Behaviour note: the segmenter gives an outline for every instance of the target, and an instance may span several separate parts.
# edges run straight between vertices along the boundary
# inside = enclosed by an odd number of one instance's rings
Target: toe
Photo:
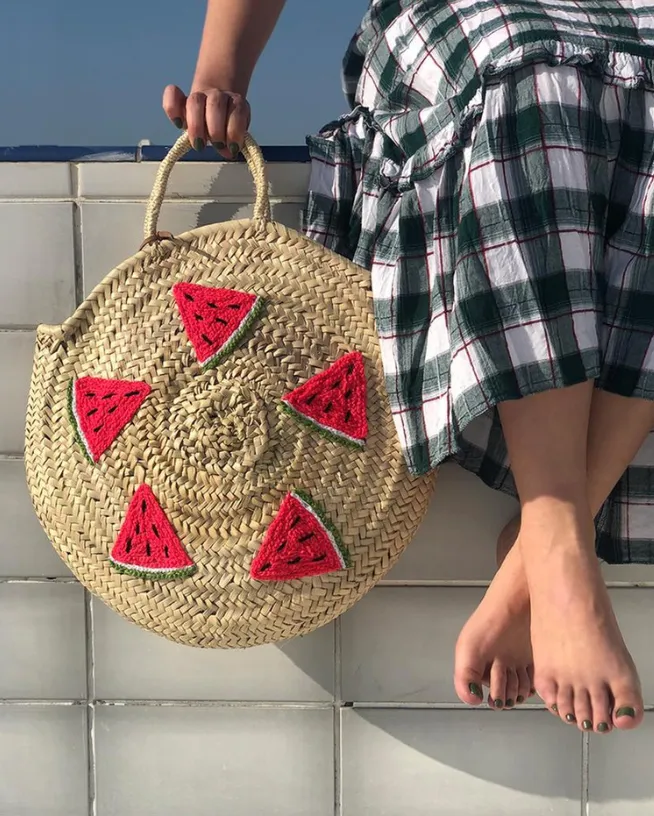
[[[577,727],[584,732],[588,732],[593,730],[593,712],[589,694],[586,689],[576,689],[574,692],[574,711],[577,723]]]
[[[519,685],[518,672],[513,668],[509,668],[506,673],[506,689],[505,708],[513,708],[516,704],[518,696]]]
[[[576,718],[574,706],[574,701],[573,690],[571,686],[561,686],[558,691],[556,704],[558,708],[559,717],[567,724],[576,724]]]
[[[631,683],[626,683],[615,686],[612,690],[614,702],[612,720],[615,727],[621,730],[631,730],[639,726],[643,718],[643,703],[641,694],[637,684]]]
[[[454,680],[455,689],[458,697],[463,702],[469,705],[476,706],[482,703],[484,698],[483,692],[482,675],[477,669],[469,666],[457,666],[455,671]]]
[[[505,666],[496,661],[491,668],[490,679],[490,697],[493,703],[492,707],[500,710],[504,708],[507,695],[507,671]]]
[[[590,696],[593,714],[592,719],[595,733],[602,734],[607,734],[612,730],[611,703],[607,686],[603,686],[590,690]]]
[[[518,680],[518,690],[516,700],[516,704],[521,704],[529,698],[532,686],[531,681],[526,668],[520,668],[517,670]]]
[[[536,678],[535,687],[539,695],[550,712],[557,716],[558,716],[558,706],[557,704],[558,692],[557,684],[549,680],[545,681],[540,678]]]

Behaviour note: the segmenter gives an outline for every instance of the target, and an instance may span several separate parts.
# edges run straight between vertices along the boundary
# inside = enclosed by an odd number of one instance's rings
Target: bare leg
[[[566,389],[551,391],[515,402],[502,404],[499,408],[522,508],[519,542],[529,590],[536,687],[548,706],[557,706],[561,716],[594,723],[600,733],[610,730],[612,720],[618,727],[636,726],[642,718],[642,700],[637,672],[622,639],[595,556],[593,514],[589,499],[587,472],[589,436],[606,449],[606,438],[601,435],[603,422],[608,427],[616,409],[621,408],[619,425],[627,426],[633,445],[615,444],[610,452],[626,466],[651,428],[651,405],[606,395],[594,408],[596,428],[589,429],[593,391],[592,382]],[[603,471],[592,480],[606,491],[612,486]],[[517,551],[508,555],[505,565],[515,564]]]
[[[479,704],[483,699],[471,691],[471,683],[477,692],[484,685],[491,686],[491,700],[511,698],[512,677],[518,676],[521,680],[517,699],[526,698],[532,670],[532,660],[529,633],[529,597],[522,558],[519,549],[500,570],[482,603],[465,626],[458,641],[456,656],[455,685],[460,699],[471,704]],[[604,501],[636,454],[648,432],[654,427],[654,402],[624,398],[595,389],[591,402],[587,452],[587,485],[590,508],[593,515],[597,513]],[[517,537],[520,527],[519,515],[506,526],[498,541],[498,565],[503,563]],[[639,723],[641,717],[615,716],[620,709],[616,704],[614,708],[614,724],[621,728],[632,728]],[[582,717],[578,723],[580,728],[592,721],[592,717]],[[559,715],[565,719],[569,711],[561,710]]]

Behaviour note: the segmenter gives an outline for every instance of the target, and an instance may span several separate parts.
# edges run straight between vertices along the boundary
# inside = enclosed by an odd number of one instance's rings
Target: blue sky
[[[205,0],[189,0],[182,15],[179,0],[116,0],[98,4],[88,0],[1,0],[3,8],[0,42],[0,145],[52,144],[71,145],[130,145],[145,137],[160,145],[171,143],[177,131],[166,120],[160,106],[162,88],[169,82],[188,88],[192,75],[204,16]],[[252,132],[262,144],[303,144],[304,136],[345,111],[339,76],[342,54],[367,5],[366,0],[288,0],[282,19],[258,67],[250,92],[253,115]]]

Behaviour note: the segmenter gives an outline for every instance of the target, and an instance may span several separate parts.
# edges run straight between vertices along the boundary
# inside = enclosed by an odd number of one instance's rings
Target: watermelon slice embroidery
[[[90,377],[83,377],[69,382],[68,397],[69,417],[74,430],[75,436],[90,463],[96,463],[113,443],[125,427],[133,418],[151,391],[149,384],[141,381],[118,380]]]
[[[136,491],[129,505],[126,516],[110,556],[110,561],[119,573],[152,580],[162,580],[184,578],[193,574],[197,568],[186,552],[178,537],[150,487],[144,483]]]
[[[178,283],[172,289],[182,320],[183,326],[196,354],[198,361],[204,370],[215,367],[233,351],[261,313],[264,300],[252,294],[229,289],[214,288],[188,283]]]
[[[283,409],[303,423],[314,427],[327,437],[356,448],[362,448],[368,435],[367,410],[367,387],[363,355],[359,352],[350,352],[335,362],[326,370],[317,374],[283,398]]]
[[[337,532],[327,519],[322,510],[304,493],[293,491],[285,497],[276,516],[268,529],[260,548],[252,564],[250,573],[252,578],[259,581],[288,581],[342,570],[350,566],[349,555]]]

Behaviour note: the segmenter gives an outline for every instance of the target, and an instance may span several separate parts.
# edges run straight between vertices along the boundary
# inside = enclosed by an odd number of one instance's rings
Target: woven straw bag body
[[[176,237],[157,235],[156,226],[170,171],[190,146],[183,135],[161,164],[146,216],[144,248],[112,271],[64,325],[39,327],[27,416],[25,457],[28,482],[36,512],[55,549],[80,581],[114,610],[139,625],[175,641],[201,647],[246,647],[303,635],[332,620],[363,596],[393,565],[417,530],[431,497],[433,477],[412,478],[406,470],[388,406],[372,310],[369,273],[271,219],[265,170],[259,149],[249,137],[243,150],[256,184],[254,218],[198,228]],[[286,497],[309,494],[346,556],[339,570],[285,580],[256,580],[252,565]],[[342,444],[280,409],[286,395],[351,352],[361,352],[366,384],[368,434],[363,446]],[[183,325],[172,287],[189,284],[258,296],[262,309],[216,366],[203,368]],[[96,462],[75,434],[70,388],[85,378],[142,383],[148,395]],[[181,544],[191,570],[145,576],[118,569],[110,556],[121,535],[123,551],[131,546],[129,535],[122,532],[136,492],[145,484],[156,499],[161,522]],[[157,540],[164,534],[152,523]]]

